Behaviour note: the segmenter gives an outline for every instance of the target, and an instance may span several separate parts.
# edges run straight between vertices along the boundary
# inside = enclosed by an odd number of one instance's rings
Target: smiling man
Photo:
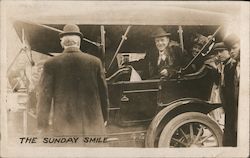
[[[146,78],[159,78],[163,76],[169,78],[175,77],[180,67],[184,65],[184,60],[182,51],[180,45],[176,42],[171,40],[170,37],[171,33],[167,32],[163,29],[163,28],[159,27],[158,28],[154,30],[152,34],[152,38],[154,39],[155,45],[156,50],[154,49],[147,51],[146,54],[145,58],[136,62],[132,63],[133,66],[138,67],[138,65],[143,65],[143,66],[145,70]]]
[[[151,52],[151,54],[153,54],[156,56],[156,63],[154,63],[155,61],[153,60],[150,61],[149,64],[151,63],[150,67],[155,66],[152,68],[154,71],[154,72],[150,74],[153,74],[157,76],[173,77],[175,76],[177,72],[183,64],[183,56],[180,45],[177,42],[173,41],[170,40],[170,36],[171,34],[165,31],[163,28],[159,27],[154,31],[152,36],[153,36],[157,50],[159,51],[157,52]]]
[[[238,62],[240,61],[240,40],[238,36],[234,34],[229,34],[231,35],[226,36],[223,41],[224,41],[225,45],[228,49],[229,50],[230,56]]]

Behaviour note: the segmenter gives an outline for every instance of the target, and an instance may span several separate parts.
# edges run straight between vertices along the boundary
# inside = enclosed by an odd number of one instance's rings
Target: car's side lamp
[[[124,102],[128,102],[129,100],[129,98],[125,95],[124,94],[121,98],[121,101]]]
[[[177,79],[180,79],[182,74],[182,68],[179,69],[181,70],[177,71]]]

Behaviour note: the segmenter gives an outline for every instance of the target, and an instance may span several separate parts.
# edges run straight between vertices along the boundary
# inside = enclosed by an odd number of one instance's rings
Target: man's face
[[[191,52],[193,56],[193,57],[197,55],[201,49],[203,47],[197,44],[195,44],[192,49],[192,52]]]
[[[155,39],[155,43],[158,50],[161,51],[165,50],[169,43],[169,38],[165,36],[166,37],[156,37]]]
[[[223,50],[219,50],[217,51],[218,55],[218,59],[222,62],[223,62],[229,58],[230,58],[229,51],[225,49]]]
[[[39,64],[32,67],[33,70],[32,73],[33,80],[36,82],[38,82],[40,78],[43,71],[43,64],[39,63]]]
[[[236,60],[239,60],[240,56],[240,43],[235,43],[232,47],[230,51],[230,56]]]

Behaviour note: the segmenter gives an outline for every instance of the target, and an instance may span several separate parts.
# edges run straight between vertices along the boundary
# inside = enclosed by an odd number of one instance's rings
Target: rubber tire
[[[160,136],[159,140],[158,147],[170,147],[170,141],[172,136],[177,129],[183,125],[190,122],[199,122],[205,125],[210,128],[213,133],[216,137],[219,146],[222,146],[222,143],[223,133],[221,129],[218,124],[206,115],[202,113],[194,112],[186,112],[175,117],[171,120],[168,123],[164,128]]]

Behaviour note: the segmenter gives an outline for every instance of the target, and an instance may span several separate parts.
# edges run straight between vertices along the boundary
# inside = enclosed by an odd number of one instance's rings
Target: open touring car
[[[203,62],[205,57],[209,55],[211,46],[216,42],[221,41],[225,33],[224,26],[229,22],[227,17],[223,14],[186,8],[179,7],[163,6],[137,7],[136,9],[120,6],[115,7],[105,8],[92,7],[92,11],[88,10],[84,11],[77,15],[64,15],[60,17],[56,16],[49,16],[45,18],[33,19],[18,19],[14,20],[13,25],[20,39],[28,45],[21,52],[27,53],[32,62],[31,54],[41,53],[52,57],[62,52],[58,35],[62,30],[63,26],[68,23],[76,23],[84,35],[83,42],[81,48],[83,52],[87,52],[100,58],[105,68],[109,93],[110,106],[108,108],[108,123],[107,127],[110,146],[165,147],[211,147],[222,146],[222,130],[216,121],[207,115],[213,110],[221,107],[221,103],[213,103],[209,100],[213,84],[213,72],[209,69],[203,67],[195,72],[190,73],[186,71],[192,64],[198,60]],[[131,77],[134,73],[143,76],[143,70],[135,68],[131,65],[124,67],[120,65],[121,58],[128,56],[128,61],[133,61],[141,59],[145,56],[145,52],[155,47],[154,42],[151,37],[152,30],[159,26],[170,31],[172,35],[171,39],[180,43],[182,50],[190,50],[191,46],[190,37],[196,33],[212,37],[202,48],[197,56],[193,57],[187,64],[178,70],[178,75],[174,78],[162,78],[154,79],[132,80]],[[24,110],[27,115],[24,121],[26,134],[32,134],[35,125],[36,115],[29,114],[28,106],[25,106]],[[146,13],[145,10],[151,10]]]

